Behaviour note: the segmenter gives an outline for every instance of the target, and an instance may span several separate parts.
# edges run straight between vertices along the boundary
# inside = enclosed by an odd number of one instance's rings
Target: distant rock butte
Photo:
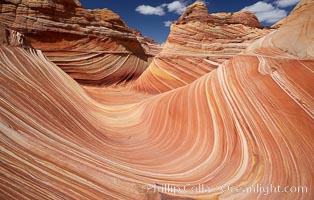
[[[158,44],[152,40],[145,38],[141,34],[137,34],[124,23],[117,14],[107,9],[102,9],[90,10],[82,8],[81,4],[76,0],[44,0],[40,1],[30,0],[4,0],[0,5],[1,14],[0,18],[0,22],[11,29],[19,32],[25,35],[30,40],[33,47],[42,50],[47,57],[75,79],[81,83],[92,84],[108,84],[123,83],[137,78],[147,67],[151,61],[151,57],[155,55],[159,50]]]
[[[208,23],[216,25],[229,24],[242,24],[251,27],[259,28],[263,28],[263,27],[259,22],[256,16],[252,13],[248,11],[235,12],[231,13],[224,13],[208,14],[208,10],[205,3],[201,2],[195,2],[195,3],[187,7],[185,11],[176,23],[177,24],[182,24],[190,22],[197,22]]]
[[[251,43],[274,30],[265,28],[259,23],[257,18],[253,13],[246,11],[231,13],[224,13],[208,14],[208,10],[205,4],[201,2],[196,2],[189,6],[179,19],[171,25],[171,31],[169,36],[160,53],[154,59],[150,66],[139,79],[134,82],[132,89],[149,93],[159,93],[174,89],[189,84],[201,76],[211,71],[227,60],[240,53],[248,47]]]

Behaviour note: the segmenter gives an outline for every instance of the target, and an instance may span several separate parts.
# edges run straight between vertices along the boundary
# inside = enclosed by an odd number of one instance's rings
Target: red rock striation
[[[0,31],[1,41],[7,41],[0,45],[0,179],[0,199],[172,199],[253,199],[272,200],[283,199],[310,200],[314,195],[313,169],[314,141],[314,92],[312,87],[314,66],[313,49],[311,45],[313,34],[313,16],[314,2],[303,0],[285,21],[279,29],[254,42],[247,50],[233,57],[190,84],[158,95],[147,95],[130,91],[103,89],[103,99],[98,90],[85,90],[67,74],[44,56],[41,51],[25,47],[18,32]],[[118,103],[112,104],[115,99]]]
[[[133,84],[132,88],[139,91],[143,91],[149,93],[160,93],[182,86],[189,84],[201,76],[211,71],[227,60],[240,53],[249,46],[252,42],[273,30],[263,28],[258,21],[254,14],[246,11],[233,13],[225,13],[209,14],[205,4],[200,2],[196,2],[187,8],[178,21],[174,22],[171,27],[171,32],[162,50],[154,59],[151,65],[137,81]]]
[[[118,15],[107,9],[86,10],[82,8],[81,4],[76,0],[45,0],[41,1],[27,0],[18,1],[6,0],[0,3],[1,14],[0,18],[0,22],[13,30],[20,32],[30,39],[31,43],[34,48],[42,50],[47,57],[75,79],[81,83],[96,84],[112,84],[124,82],[135,79],[146,69],[150,62],[152,57],[158,50],[158,45],[153,41],[136,34],[122,21]]]

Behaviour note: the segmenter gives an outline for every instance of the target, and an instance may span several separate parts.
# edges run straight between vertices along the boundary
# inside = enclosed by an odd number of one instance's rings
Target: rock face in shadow
[[[13,30],[9,28],[5,25],[4,24],[0,24],[0,45],[4,45],[8,46],[26,48],[24,49],[32,48],[31,44],[28,38],[24,35],[17,31]]]
[[[154,59],[151,65],[144,73],[134,84],[132,88],[136,90],[151,93],[159,93],[174,89],[189,84],[201,76],[217,68],[219,65],[245,50],[250,44],[273,30],[265,28],[260,24],[254,14],[246,11],[231,13],[223,13],[209,14],[205,4],[200,2],[196,2],[188,7],[179,19],[172,24],[170,34],[162,50]]]
[[[158,43],[143,37],[141,34],[137,34],[124,23],[117,14],[107,9],[101,9],[91,10],[83,9],[80,3],[76,0],[45,0],[41,1],[29,0],[16,1],[10,0],[6,0],[0,4],[1,13],[0,22],[13,30],[20,32],[30,39],[31,43],[34,48],[42,50],[47,57],[80,83],[104,85],[128,82],[136,78],[145,70],[151,61],[151,57],[155,55],[158,50]]]
[[[40,51],[29,46],[23,34],[4,26],[0,27],[0,172],[0,199],[137,199],[153,200],[176,199],[188,200],[195,199],[230,199],[249,200],[253,199],[272,200],[283,199],[310,200],[314,195],[313,169],[314,141],[314,100],[313,81],[314,62],[312,45],[313,31],[313,16],[314,2],[303,0],[278,29],[253,42],[246,50],[225,61],[216,68],[187,85],[156,95],[139,93],[128,88],[103,88],[81,85],[51,61]]]

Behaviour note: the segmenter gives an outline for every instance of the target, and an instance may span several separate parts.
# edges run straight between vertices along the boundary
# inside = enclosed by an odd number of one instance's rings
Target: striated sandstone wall
[[[132,85],[132,89],[148,93],[160,93],[180,87],[188,84],[207,73],[218,67],[219,65],[245,50],[251,43],[274,30],[265,28],[260,24],[254,14],[246,11],[233,13],[223,13],[209,14],[205,4],[200,2],[196,2],[188,7],[179,19],[172,24],[170,34],[162,50],[154,59],[150,66],[136,82]]]
[[[151,61],[151,59],[159,50],[157,43],[144,37],[140,34],[136,34],[122,21],[118,15],[107,9],[88,10],[83,8],[77,0],[45,0],[41,1],[27,0],[14,1],[10,0],[5,0],[0,3],[1,16],[0,17],[0,23],[5,25],[9,28],[23,34],[30,40],[33,47],[42,50],[47,57],[75,79],[81,83],[103,85],[125,83],[138,77],[147,67]]]

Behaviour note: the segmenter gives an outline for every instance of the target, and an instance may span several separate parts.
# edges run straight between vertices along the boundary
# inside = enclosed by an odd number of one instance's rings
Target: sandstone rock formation
[[[288,55],[301,59],[314,59],[314,31],[313,33],[314,21],[313,17],[311,14],[311,10],[313,10],[313,4],[312,0],[306,0],[299,4],[298,4],[292,12],[293,14],[286,17],[283,21],[280,29],[269,35],[261,39],[253,45],[250,46],[246,51],[264,55],[265,56],[274,56],[277,49],[280,49]],[[264,48],[267,48],[268,51],[265,51]]]
[[[0,5],[1,13],[0,22],[13,30],[18,31],[30,39],[33,47],[42,50],[47,57],[80,83],[97,84],[111,84],[125,82],[135,79],[145,70],[151,61],[151,57],[159,50],[155,42],[135,33],[122,21],[118,15],[107,9],[87,10],[82,8],[80,3],[76,0],[45,0],[41,1],[25,0],[16,1],[10,0],[4,0]]]
[[[0,199],[178,199],[298,199],[309,200],[314,196],[313,170],[314,140],[314,93],[312,85],[314,78],[314,63],[312,43],[313,33],[313,17],[314,1],[302,0],[294,11],[285,21],[279,29],[254,42],[243,52],[231,58],[192,83],[162,94],[148,95],[120,88],[112,89],[81,86],[51,61],[40,51],[25,45],[23,34],[8,29],[0,30],[0,39],[4,44],[0,44],[0,158]],[[293,191],[279,192],[269,187],[293,187]],[[244,190],[252,186],[265,188],[256,192]],[[167,183],[176,187],[176,191],[167,189]],[[209,188],[200,189],[201,184]]]
[[[245,50],[252,42],[268,33],[272,31],[263,27],[253,13],[246,11],[231,13],[225,13],[209,14],[205,4],[201,2],[196,2],[188,7],[179,19],[172,24],[170,34],[162,50],[154,59],[150,66],[144,73],[132,86],[133,89],[150,93],[161,93],[179,87],[186,85],[192,82],[203,75],[217,68],[222,63]]]
[[[0,45],[7,45],[15,47],[30,48],[31,48],[31,45],[29,40],[22,34],[21,33],[6,27],[5,25],[1,24],[0,25]]]

